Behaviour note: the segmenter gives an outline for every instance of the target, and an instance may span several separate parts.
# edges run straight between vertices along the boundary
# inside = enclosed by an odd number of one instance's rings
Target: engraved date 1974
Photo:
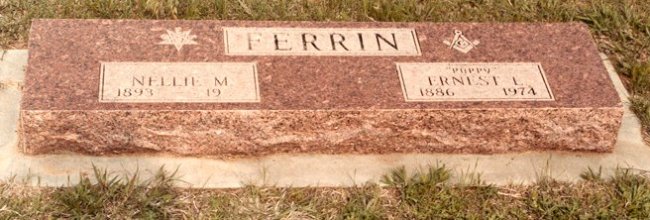
[[[503,88],[503,91],[506,96],[525,96],[530,95],[535,96],[538,94],[537,93],[533,87],[513,87],[509,88]]]

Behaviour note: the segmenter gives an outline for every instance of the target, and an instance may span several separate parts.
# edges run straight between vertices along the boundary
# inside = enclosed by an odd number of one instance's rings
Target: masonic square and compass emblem
[[[467,53],[474,48],[480,43],[478,40],[471,41],[469,40],[464,36],[462,31],[458,30],[454,30],[454,35],[453,39],[449,40],[444,40],[443,43],[449,46],[450,49],[454,49],[458,51],[463,53]]]

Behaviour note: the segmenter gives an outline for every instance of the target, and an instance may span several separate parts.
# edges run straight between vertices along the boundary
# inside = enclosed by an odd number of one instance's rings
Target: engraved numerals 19
[[[213,89],[206,89],[207,96],[210,97],[216,97],[220,96],[222,92],[221,89],[215,88],[211,88]]]

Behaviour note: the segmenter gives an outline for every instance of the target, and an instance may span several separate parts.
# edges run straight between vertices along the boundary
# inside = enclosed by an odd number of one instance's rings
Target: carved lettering
[[[260,102],[257,75],[255,63],[199,63],[127,62],[103,62],[101,68],[100,91],[99,97],[101,102],[236,102]]]
[[[344,50],[349,51],[349,50],[343,43],[345,40],[345,36],[341,35],[343,34],[335,33],[331,33],[330,36],[332,48],[332,50],[336,51],[337,49],[337,44],[341,46]]]
[[[302,34],[303,50],[306,51],[308,50],[308,44],[309,44],[315,49],[319,51],[320,51],[320,49],[315,43],[317,36],[313,34],[308,33],[304,33]],[[309,36],[309,40],[308,38]]]
[[[406,56],[420,55],[419,41],[413,29],[387,28],[291,28],[257,28],[225,27],[224,32],[226,43],[226,54],[231,55],[289,55],[318,56],[322,55],[333,56]]]
[[[506,101],[521,100],[544,101],[554,100],[553,96],[547,83],[541,64],[537,63],[396,63],[406,101]]]
[[[380,42],[383,42],[391,47],[396,50],[398,50],[398,47],[396,38],[394,33],[391,33],[392,38],[392,42],[387,40],[385,37],[378,33],[375,35],[377,43],[378,50],[382,50],[382,43]]]
[[[288,34],[284,33],[279,33],[281,34],[274,34],[275,51],[276,50],[290,50],[293,48],[289,47],[291,46],[287,47],[287,43],[289,42],[288,38],[287,40]]]

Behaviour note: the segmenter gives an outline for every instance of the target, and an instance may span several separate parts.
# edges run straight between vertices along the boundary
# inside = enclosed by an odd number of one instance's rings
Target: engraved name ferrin
[[[413,102],[446,101],[553,101],[554,97],[548,85],[543,68],[540,63],[398,63],[396,64],[404,95],[406,101]]]
[[[249,102],[260,102],[256,63],[181,63],[147,62],[102,62],[101,66],[99,102],[128,102],[132,103],[149,102],[230,102],[234,103]]]
[[[224,27],[224,41],[227,55],[294,55],[317,56],[414,56],[421,55],[418,39],[414,29],[398,28],[258,28]]]

